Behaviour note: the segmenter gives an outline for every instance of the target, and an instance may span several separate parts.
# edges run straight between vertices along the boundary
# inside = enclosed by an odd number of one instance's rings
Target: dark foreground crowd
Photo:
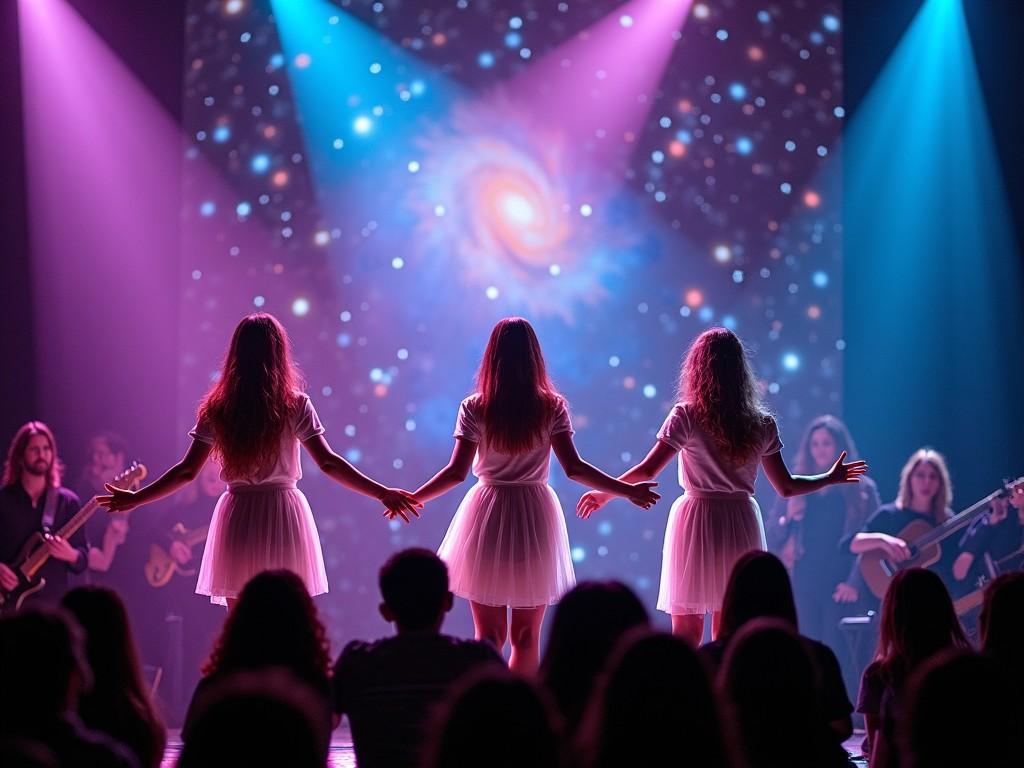
[[[538,676],[534,680],[510,673],[496,650],[488,643],[451,637],[440,632],[452,601],[445,564],[429,551],[414,549],[395,554],[380,570],[381,614],[396,627],[395,635],[373,642],[350,642],[333,661],[324,628],[303,583],[290,571],[261,572],[245,586],[204,666],[183,727],[179,766],[326,766],[331,730],[347,715],[360,768],[499,766],[570,768],[679,765],[707,768],[825,768],[850,764],[842,743],[852,734],[852,711],[835,656],[827,646],[800,635],[788,573],[774,554],[750,552],[737,563],[727,589],[718,639],[696,650],[680,638],[651,630],[645,607],[627,587],[617,582],[582,582],[559,602]],[[873,767],[1020,766],[1024,737],[1024,572],[1002,576],[987,587],[981,621],[981,648],[968,645],[941,579],[926,570],[911,569],[898,573],[883,602],[878,652],[862,678],[857,709],[868,721]],[[0,620],[0,766],[159,766],[167,733],[144,682],[125,606],[114,590],[83,586],[66,593],[59,610],[31,609]]]

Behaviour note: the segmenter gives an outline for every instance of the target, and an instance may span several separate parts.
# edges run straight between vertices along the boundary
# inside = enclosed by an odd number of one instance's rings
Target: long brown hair
[[[949,648],[970,648],[948,592],[940,577],[933,572],[922,568],[910,568],[896,573],[887,590],[882,604],[878,646],[876,656],[881,665],[881,676],[889,685],[901,685],[916,667],[939,651]]]
[[[284,666],[302,680],[321,687],[327,684],[330,667],[329,640],[314,604],[302,580],[292,571],[281,569],[260,572],[246,583],[228,617],[211,654],[202,669],[204,675]]]
[[[756,385],[756,380],[740,340],[732,331],[724,328],[712,328],[699,335],[691,346],[684,361],[678,387],[680,400],[688,401],[702,427],[710,436],[723,457],[734,464],[743,464],[757,451],[761,443],[764,426],[770,416],[762,404]]]
[[[59,458],[56,439],[51,429],[44,423],[40,421],[31,421],[21,426],[10,443],[3,471],[3,486],[8,487],[20,482],[24,467],[24,454],[30,440],[33,436],[42,434],[48,439],[52,452],[52,464],[47,477],[47,486],[57,488],[61,486],[61,477],[63,466]]]
[[[536,333],[528,321],[519,317],[501,319],[491,332],[477,375],[477,388],[485,429],[485,438],[490,446],[504,453],[517,454],[530,449],[540,439],[560,397],[549,377]]]
[[[275,462],[281,439],[301,395],[303,384],[301,375],[292,361],[288,336],[282,325],[271,314],[255,313],[243,318],[234,331],[218,380],[206,395],[199,409],[198,419],[209,424],[215,436],[216,450],[228,478],[267,475]]]
[[[836,454],[847,451],[847,462],[859,459],[857,448],[847,426],[835,416],[826,414],[817,417],[810,422],[802,436],[793,470],[798,474],[816,474],[821,470],[815,465],[810,449],[811,440],[814,433],[820,429],[824,429],[829,433],[836,445]],[[822,493],[840,492],[844,497],[846,519],[844,525],[844,536],[858,532],[872,512],[874,482],[865,482],[866,478],[861,478],[861,483],[841,485],[837,488],[825,488]]]
[[[142,766],[159,765],[164,749],[166,738],[165,728],[144,681],[139,656],[124,603],[114,590],[100,586],[82,586],[71,590],[61,599],[61,606],[74,616],[85,631],[86,641],[86,657],[95,677],[93,687],[81,695],[78,705],[79,714],[87,726],[106,733],[125,744],[135,752]]]
[[[897,508],[903,509],[911,507],[913,496],[910,476],[921,462],[929,463],[936,471],[940,478],[942,486],[932,499],[930,512],[936,524],[944,522],[947,516],[947,510],[952,503],[953,493],[948,467],[942,454],[928,447],[923,447],[914,452],[901,470],[899,488],[895,504]]]

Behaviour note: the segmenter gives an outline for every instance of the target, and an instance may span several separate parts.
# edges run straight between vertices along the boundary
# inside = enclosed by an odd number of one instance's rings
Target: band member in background
[[[126,469],[129,452],[127,443],[123,437],[111,431],[100,431],[89,440],[86,451],[86,460],[77,486],[80,498],[89,499],[94,496],[107,494],[104,486]],[[89,543],[88,556],[88,565],[90,572],[105,573],[111,569],[118,547],[125,542],[129,528],[127,516],[122,514],[110,515],[94,515],[86,525],[86,537]]]
[[[3,472],[3,486],[0,490],[0,586],[8,592],[18,586],[19,578],[14,570],[20,550],[33,534],[44,531],[50,558],[37,574],[46,580],[46,586],[27,598],[26,604],[57,603],[68,587],[69,574],[83,572],[87,566],[87,553],[84,532],[80,529],[67,541],[51,533],[59,530],[80,508],[78,496],[61,486],[61,465],[54,436],[49,427],[38,421],[31,421],[21,427],[10,443]],[[52,521],[48,520],[48,506],[52,513]]]
[[[993,579],[1000,571],[1021,567],[1016,563],[1000,563],[1016,553],[1020,553],[1024,544],[1024,483],[1017,483],[1007,495],[993,500],[988,511],[975,521],[959,541],[959,553],[954,561],[952,570],[954,579],[974,589],[979,586],[979,579]]]
[[[953,496],[949,472],[943,455],[930,448],[921,448],[913,453],[902,469],[897,497],[894,503],[882,505],[869,519],[860,532],[848,539],[849,550],[855,554],[881,549],[894,564],[903,562],[913,556],[907,542],[898,535],[911,521],[924,520],[935,526],[941,525],[952,516],[951,504]],[[941,559],[931,567],[949,586],[952,576],[952,561],[956,555],[955,539],[943,546]]]
[[[858,589],[847,581],[855,556],[841,543],[861,530],[868,517],[880,506],[877,485],[867,477],[861,477],[860,483],[829,487],[812,494],[778,501],[766,527],[769,545],[790,569],[801,632],[836,649],[841,647],[838,624],[848,605],[858,599]],[[803,435],[795,460],[795,472],[806,475],[822,473],[830,468],[836,456],[845,451],[851,461],[858,458],[857,449],[845,424],[833,415],[823,415],[812,420]]]

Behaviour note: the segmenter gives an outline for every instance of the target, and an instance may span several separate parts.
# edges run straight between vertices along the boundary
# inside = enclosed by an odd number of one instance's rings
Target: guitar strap
[[[55,520],[58,496],[58,490],[54,487],[48,487],[46,494],[41,524],[44,530],[50,531],[54,524]]]

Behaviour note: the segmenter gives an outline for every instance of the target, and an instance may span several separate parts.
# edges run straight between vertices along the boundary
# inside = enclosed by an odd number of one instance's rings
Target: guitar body
[[[145,579],[150,586],[157,588],[165,586],[173,577],[177,568],[177,564],[164,548],[154,544],[150,546],[148,562],[144,566]]]
[[[150,547],[148,560],[144,567],[144,574],[148,584],[156,589],[166,586],[176,573],[182,576],[193,576],[197,571],[193,568],[184,568],[161,545],[153,544]],[[170,532],[173,538],[184,543],[190,547],[205,540],[208,533],[208,525],[190,531],[179,521]]]
[[[934,543],[920,549],[914,547],[913,542],[936,529],[934,525],[924,520],[914,520],[895,535],[909,544],[913,556],[900,564],[891,562],[884,553],[878,550],[862,553],[859,563],[860,570],[866,584],[873,595],[882,600],[893,577],[898,570],[914,567],[927,567],[939,561],[942,552],[940,543]]]
[[[27,574],[23,570],[19,565],[28,562],[31,556],[41,548],[45,547],[45,540],[42,533],[37,532],[32,534],[22,547],[11,568],[19,578],[19,584],[11,591],[0,589],[0,617],[9,615],[20,609],[26,599],[33,594],[41,590],[46,584],[45,579],[36,575],[38,569]]]

